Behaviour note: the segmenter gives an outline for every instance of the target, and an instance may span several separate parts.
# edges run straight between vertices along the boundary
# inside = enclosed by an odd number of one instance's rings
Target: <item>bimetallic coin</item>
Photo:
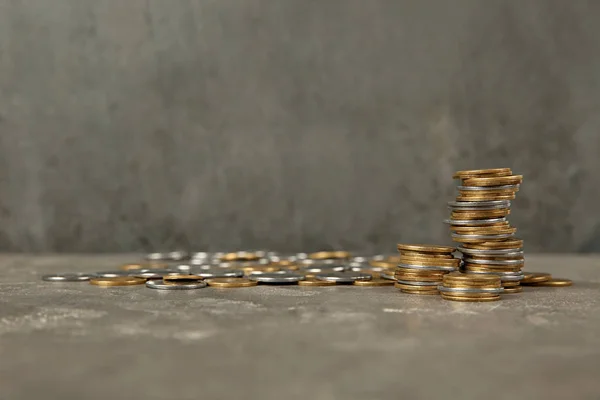
[[[573,282],[572,281],[568,279],[556,278],[552,278],[549,280],[545,281],[536,283],[532,283],[528,284],[529,286],[540,287],[561,287],[572,286]]]
[[[93,277],[95,277],[95,274],[81,273],[61,273],[57,274],[51,274],[43,275],[41,279],[44,281],[55,282],[76,282],[89,281]]]
[[[315,276],[316,280],[331,281],[338,283],[352,283],[357,280],[368,280],[372,279],[372,275],[360,272],[350,271],[343,272],[333,272],[316,274]]]
[[[139,285],[143,284],[147,281],[144,279],[128,276],[119,276],[117,277],[95,277],[90,279],[89,283],[93,285],[106,287],[115,286],[126,286]]]
[[[335,286],[337,282],[329,281],[317,280],[316,278],[312,277],[310,278],[306,278],[303,280],[298,281],[298,285],[301,286]]]
[[[278,273],[265,273],[263,274],[254,274],[249,276],[249,279],[260,283],[273,284],[292,284],[305,279],[304,275],[293,273],[286,273],[282,274]]]
[[[146,280],[146,286],[151,289],[168,290],[187,290],[200,289],[206,287],[207,283],[203,281],[192,282],[188,283],[176,283],[174,282],[170,283],[166,283],[162,280]]]
[[[394,285],[394,281],[382,278],[374,278],[370,280],[357,280],[353,282],[353,285],[358,286],[369,287],[388,286],[392,286]]]
[[[525,262],[523,259],[516,259],[510,260],[512,259],[502,260],[481,259],[469,258],[464,258],[465,263],[480,264],[490,265],[511,266],[516,266],[521,265]]]
[[[212,287],[223,288],[233,288],[250,287],[255,286],[259,283],[245,278],[211,278],[206,280],[207,284]]]

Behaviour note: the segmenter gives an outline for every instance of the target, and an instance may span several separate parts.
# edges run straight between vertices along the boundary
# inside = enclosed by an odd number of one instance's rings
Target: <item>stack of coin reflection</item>
[[[442,297],[447,300],[466,302],[487,302],[500,300],[500,295],[504,290],[502,287],[500,277],[493,275],[468,274],[457,272],[444,275],[442,284],[438,288]]]
[[[492,275],[500,276],[507,293],[520,293],[519,281],[523,278],[521,271],[524,264],[524,254],[522,250],[522,241],[514,238],[517,228],[511,227],[506,217],[510,214],[510,200],[514,199],[522,180],[522,175],[513,175],[510,168],[498,168],[496,169],[457,171],[453,177],[462,181],[458,188],[459,193],[456,200],[448,203],[451,213],[451,218],[445,221],[450,227],[452,239],[460,244],[459,249],[464,255],[462,270],[473,274]]]
[[[431,245],[422,245],[398,244],[397,247],[400,254],[399,262],[394,276],[397,281],[395,285],[398,288],[404,293],[412,294],[435,295],[439,293],[438,286],[446,274],[457,270],[460,264],[460,259],[455,258],[452,253],[456,250],[452,247]]]

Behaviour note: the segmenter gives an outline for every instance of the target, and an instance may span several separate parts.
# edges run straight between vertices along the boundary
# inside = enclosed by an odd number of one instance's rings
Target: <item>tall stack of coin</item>
[[[469,302],[495,301],[500,300],[500,295],[503,291],[500,277],[492,275],[486,275],[455,272],[444,276],[442,284],[438,288],[443,298],[447,300]]]
[[[458,171],[453,178],[462,180],[458,188],[459,193],[456,200],[448,203],[452,212],[451,218],[445,221],[450,225],[453,240],[461,244],[458,248],[464,255],[461,270],[470,274],[493,275],[500,276],[506,293],[515,293],[520,292],[519,282],[523,277],[521,270],[524,264],[523,241],[515,238],[516,228],[510,226],[506,218],[510,213],[510,200],[514,199],[522,180],[522,175],[513,175],[510,168]]]
[[[397,281],[395,286],[400,289],[403,293],[415,294],[434,295],[439,294],[438,286],[442,281],[444,275],[457,270],[460,264],[460,259],[455,258],[452,253],[456,250],[452,247],[429,245],[398,244],[397,247],[400,254],[400,260],[394,276]]]

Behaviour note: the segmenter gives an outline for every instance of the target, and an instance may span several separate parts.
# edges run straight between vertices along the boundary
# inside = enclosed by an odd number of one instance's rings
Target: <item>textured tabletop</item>
[[[525,270],[551,272],[557,277],[572,278],[576,285],[566,288],[526,288],[523,294],[506,295],[501,302],[477,304],[447,302],[436,296],[406,295],[391,287],[260,287],[236,289],[205,289],[183,292],[165,292],[139,287],[100,288],[84,283],[49,283],[38,279],[45,272],[113,270],[119,263],[136,260],[136,256],[45,256],[1,255],[0,262],[0,399],[250,399],[273,400],[304,399],[430,399],[445,396],[458,399],[599,399],[600,386],[600,257],[560,255],[528,256]]]

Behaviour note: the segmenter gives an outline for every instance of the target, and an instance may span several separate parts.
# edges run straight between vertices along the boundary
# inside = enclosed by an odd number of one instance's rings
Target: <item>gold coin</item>
[[[261,257],[257,254],[250,252],[245,252],[241,251],[243,252],[234,252],[225,254],[219,259],[222,261],[252,261],[259,260]]]
[[[451,266],[458,267],[461,260],[456,258],[454,259],[427,258],[425,257],[409,257],[401,256],[401,263],[405,264],[423,266]]]
[[[395,255],[393,256],[389,256],[387,257],[382,261],[394,264],[398,264],[399,262],[399,255]]]
[[[439,295],[439,291],[436,289],[438,288],[427,290],[416,289],[416,290],[408,288],[402,287],[403,285],[397,283],[393,286],[401,290],[402,293],[412,294],[427,295]]]
[[[477,201],[500,200],[512,200],[516,198],[516,194],[513,194],[509,195],[496,195],[486,196],[482,195],[476,196],[475,195],[471,196],[466,196],[460,195],[456,197],[456,201]]]
[[[521,286],[517,286],[515,287],[505,287],[503,293],[506,294],[513,294],[520,293],[524,290],[523,289]]]
[[[464,179],[478,177],[492,177],[509,176],[513,174],[510,168],[495,168],[493,169],[466,170],[456,171],[453,176],[453,179]]]
[[[512,234],[516,233],[517,228],[506,226],[492,227],[488,226],[476,227],[458,227],[452,226],[451,230],[459,234],[466,235],[485,235],[508,234]]]
[[[314,276],[312,277],[308,277],[304,280],[302,280],[298,281],[298,285],[301,286],[335,286],[336,284],[335,282],[331,281],[323,281],[315,279]]]
[[[162,278],[165,283],[169,283],[173,282],[178,283],[192,282],[196,281],[203,280],[203,277],[197,275],[185,274],[172,274],[170,275],[166,275]]]
[[[308,255],[310,259],[320,260],[329,259],[343,259],[348,258],[350,257],[350,253],[346,251],[318,251],[320,252],[315,252]]]
[[[501,282],[500,277],[495,275],[488,275],[472,274],[457,272],[453,272],[443,276],[444,286],[449,286],[454,283],[459,284],[471,284],[469,285],[478,284],[493,285],[499,287]]]
[[[507,239],[507,240],[488,242],[483,242],[475,244],[465,244],[464,246],[467,248],[483,250],[496,249],[519,249],[523,247],[523,240],[519,239]]]
[[[500,300],[500,296],[488,297],[479,297],[481,298],[473,297],[452,296],[444,293],[441,293],[442,298],[445,300],[455,301],[460,302],[487,302],[496,301]]]
[[[419,257],[423,258],[423,257],[427,258],[444,259],[454,259],[453,255],[450,253],[442,254],[418,252],[414,251],[402,251],[400,255],[398,256],[397,257],[399,263],[402,257]]]
[[[468,178],[463,180],[463,186],[497,186],[510,185],[521,184],[523,180],[523,175],[508,175],[510,176],[492,177],[482,177]]]
[[[270,265],[256,264],[254,265],[246,266],[239,269],[243,270],[246,275],[250,274],[252,272],[276,272],[281,270],[280,266],[274,265]]]
[[[145,283],[146,279],[141,278],[124,276],[118,277],[96,278],[91,278],[89,281],[90,284],[100,286],[106,287],[113,286],[123,286],[140,285]]]
[[[372,287],[379,286],[390,286],[394,285],[394,281],[386,279],[378,278],[374,278],[370,280],[358,280],[354,281],[353,285],[358,286]]]
[[[491,197],[496,196],[515,195],[518,189],[503,189],[501,190],[479,190],[475,191],[467,190],[459,190],[460,196],[465,197]]]
[[[504,217],[510,214],[510,208],[505,208],[503,209],[488,210],[476,211],[453,211],[451,214],[451,219],[458,220],[481,219],[486,219]]]
[[[504,266],[484,264],[473,264],[465,263],[463,267],[466,271],[485,272],[520,272],[522,265],[508,266]]]
[[[393,277],[398,280],[408,281],[425,282],[441,282],[444,274],[412,274],[408,273],[396,272]]]
[[[171,265],[164,263],[131,263],[127,264],[120,265],[120,269],[123,270],[130,271],[128,270],[149,269],[164,269],[169,267]]]
[[[536,284],[548,281],[552,278],[551,274],[547,273],[533,272],[529,272],[521,282],[522,285],[529,285]]]
[[[552,278],[549,280],[537,283],[529,284],[529,286],[542,287],[561,287],[572,286],[573,282],[572,281],[568,279],[558,278]]]
[[[520,281],[503,281],[502,284],[503,287],[506,288],[510,288],[519,287],[520,285]]]
[[[398,244],[397,248],[400,252],[407,251],[427,253],[446,253],[450,254],[457,249],[453,247],[432,245],[418,244]]]
[[[206,282],[209,286],[219,288],[236,288],[257,286],[258,282],[252,281],[248,279],[244,278],[230,277],[223,277],[221,278],[214,278],[206,279]]]

